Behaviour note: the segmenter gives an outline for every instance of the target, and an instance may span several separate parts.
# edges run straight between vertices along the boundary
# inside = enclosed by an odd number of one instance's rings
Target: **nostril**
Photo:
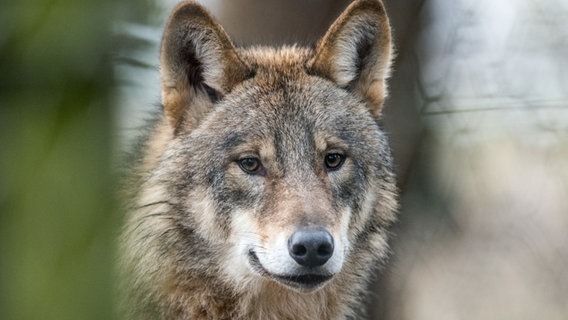
[[[333,247],[332,247],[331,243],[324,243],[318,247],[317,254],[321,256],[323,256],[332,255],[333,251]]]
[[[300,244],[294,244],[292,247],[292,251],[291,253],[297,256],[303,256],[307,254],[307,249],[304,245]]]
[[[292,234],[288,241],[288,248],[290,256],[299,264],[306,267],[319,267],[326,263],[332,257],[334,248],[333,239],[330,233],[323,229],[300,229]]]

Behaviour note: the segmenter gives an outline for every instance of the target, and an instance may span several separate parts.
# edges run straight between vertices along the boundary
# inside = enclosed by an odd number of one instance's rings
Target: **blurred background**
[[[113,279],[115,240],[121,219],[114,199],[116,178],[111,165],[114,141],[117,85],[113,62],[117,52],[123,48],[135,48],[132,44],[115,35],[121,21],[135,21],[141,24],[151,20],[148,15],[154,4],[141,1],[87,0],[1,0],[0,5],[0,320],[69,319],[114,319],[114,296]]]
[[[369,310],[372,319],[410,320],[425,319],[568,319],[568,3],[563,0],[454,0],[384,0],[391,18],[398,53],[383,122],[392,139],[401,192],[400,222],[395,226],[391,261],[372,286],[374,294]],[[163,25],[175,1],[2,0],[0,10],[0,319],[113,319],[114,315],[113,267],[115,240],[122,219],[114,198],[119,154],[128,149],[146,119],[160,109],[158,50]],[[350,1],[312,0],[263,1],[245,0],[203,0],[203,4],[215,14],[238,45],[312,44]]]

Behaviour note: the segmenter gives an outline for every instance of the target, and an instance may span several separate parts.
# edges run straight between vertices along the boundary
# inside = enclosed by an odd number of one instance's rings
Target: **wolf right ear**
[[[173,11],[166,25],[161,45],[161,59],[162,102],[165,114],[174,130],[177,130],[181,123],[191,126],[196,125],[203,116],[210,111],[215,101],[231,90],[233,86],[250,77],[252,72],[242,61],[238,56],[228,36],[221,27],[203,7],[192,1],[184,1],[177,5]]]
[[[367,104],[367,106],[375,116],[379,118],[387,90],[386,86],[392,55],[391,30],[386,12],[380,0],[356,0],[347,8],[333,24],[316,47],[314,56],[308,63],[308,68],[312,73],[329,79],[338,85],[349,90]]]

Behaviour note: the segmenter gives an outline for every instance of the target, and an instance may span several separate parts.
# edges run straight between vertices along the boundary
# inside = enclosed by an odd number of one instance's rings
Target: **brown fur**
[[[377,123],[386,93],[386,83],[391,57],[390,27],[382,3],[374,0],[358,0],[345,10],[314,49],[296,47],[272,48],[235,48],[223,30],[205,9],[193,2],[182,2],[174,10],[165,28],[161,52],[162,96],[163,114],[149,130],[127,188],[129,212],[122,238],[122,264],[127,315],[134,319],[337,319],[359,318],[364,312],[362,305],[369,279],[387,255],[388,228],[395,218],[396,190],[387,140]],[[279,273],[305,272],[284,252],[282,237],[287,237],[299,228],[314,227],[327,229],[334,239],[335,248],[329,261],[319,269],[332,278],[314,287],[294,287],[278,279]],[[264,171],[254,174],[246,173],[237,163],[248,156],[260,160]],[[341,153],[346,160],[336,172],[323,166],[324,156]],[[251,253],[257,254],[261,267],[255,266]]]

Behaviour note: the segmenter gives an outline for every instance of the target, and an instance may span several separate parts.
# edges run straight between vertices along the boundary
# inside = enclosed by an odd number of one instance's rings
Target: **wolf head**
[[[139,169],[142,176],[136,207],[138,212],[131,217],[131,237],[139,256],[131,259],[146,260],[146,265],[137,269],[171,270],[177,275],[196,273],[219,278],[234,290],[259,288],[269,282],[299,292],[312,292],[340,279],[365,278],[376,261],[385,255],[387,228],[394,219],[396,191],[389,150],[385,135],[378,124],[385,95],[391,57],[390,27],[382,4],[378,1],[362,0],[350,5],[313,49],[295,47],[235,49],[228,36],[205,9],[193,2],[184,2],[176,7],[166,26],[161,48],[161,64],[163,119],[156,126],[147,143],[148,148]]]

